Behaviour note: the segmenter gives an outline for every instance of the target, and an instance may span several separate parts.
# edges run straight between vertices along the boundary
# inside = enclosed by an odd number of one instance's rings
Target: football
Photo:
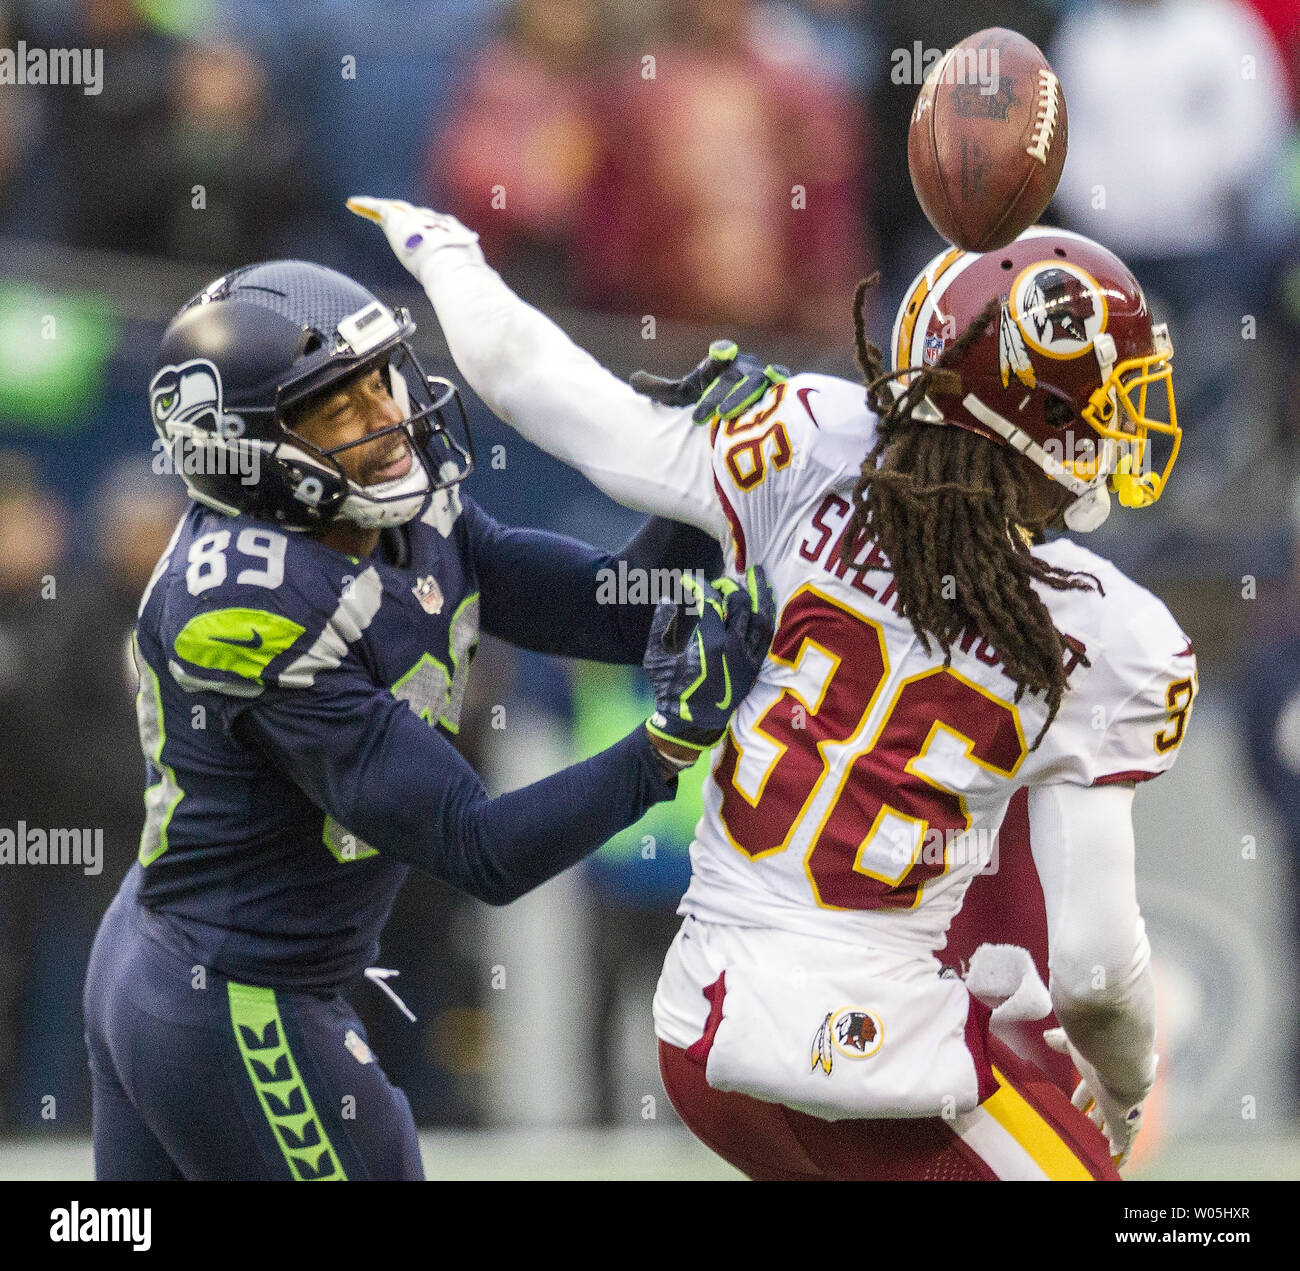
[[[1068,140],[1066,104],[1060,82],[1039,48],[1019,33],[1002,27],[976,32],[948,51],[927,73],[909,122],[908,165],[915,193],[929,221],[944,238],[964,250],[982,252],[1002,248],[1039,219],[1056,189],[1065,161]]]

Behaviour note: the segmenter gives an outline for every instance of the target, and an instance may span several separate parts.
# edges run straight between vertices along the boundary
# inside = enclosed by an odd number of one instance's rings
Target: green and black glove
[[[644,371],[636,371],[629,377],[629,384],[637,392],[662,404],[677,407],[694,404],[692,419],[697,425],[709,422],[715,415],[727,420],[738,417],[757,402],[773,387],[789,378],[790,372],[784,367],[765,363],[753,355],[740,353],[735,341],[720,339],[710,345],[709,354],[699,365],[681,379],[666,379]]]
[[[700,584],[688,574],[682,576],[684,584],[695,600],[691,606],[663,600],[656,610],[643,663],[654,692],[656,711],[645,727],[651,734],[701,753],[722,739],[732,714],[757,679],[774,631],[776,607],[762,567],[750,567],[741,583],[725,576],[711,584]]]

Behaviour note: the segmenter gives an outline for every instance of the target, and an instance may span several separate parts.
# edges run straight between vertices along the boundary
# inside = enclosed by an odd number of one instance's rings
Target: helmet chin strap
[[[1102,525],[1108,517],[1111,506],[1110,493],[1104,481],[1095,485],[1068,505],[1063,514],[1064,524],[1072,531],[1085,533],[1094,531]]]
[[[339,509],[336,519],[345,520],[365,529],[384,528],[405,524],[414,519],[425,509],[431,489],[429,475],[423,463],[412,453],[412,467],[408,473],[395,480],[368,487],[353,486]]]
[[[973,394],[967,394],[962,403],[971,414],[1004,439],[1014,449],[1021,453],[1051,478],[1064,486],[1077,496],[1064,511],[1063,518],[1068,529],[1077,532],[1090,532],[1100,527],[1108,517],[1111,504],[1106,475],[1101,475],[1089,483],[1075,476],[1024,431],[993,410]]]

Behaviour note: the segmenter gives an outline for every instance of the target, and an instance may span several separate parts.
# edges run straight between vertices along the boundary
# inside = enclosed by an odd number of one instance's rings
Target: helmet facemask
[[[992,410],[978,394],[977,380],[961,402],[970,414],[1053,480],[1076,495],[1063,514],[1066,527],[1079,533],[1099,529],[1109,514],[1112,492],[1125,508],[1147,507],[1159,500],[1181,444],[1172,379],[1172,346],[1165,324],[1152,327],[1154,351],[1117,362],[1113,337],[1103,332],[1095,340],[1102,381],[1077,415],[1066,394],[1039,380],[1035,390],[1050,395],[1044,414],[1050,423],[1053,405],[1059,402],[1060,431],[1039,444],[1012,421]],[[1168,446],[1161,448],[1158,471],[1155,439],[1168,437]],[[1163,388],[1167,418],[1162,418],[1157,406]]]
[[[444,378],[426,376],[408,345],[402,341],[366,366],[353,372],[353,376],[369,373],[377,361],[387,374],[390,392],[404,418],[400,421],[329,449],[319,449],[286,423],[284,413],[293,407],[277,408],[277,418],[287,438],[274,452],[278,457],[322,465],[329,470],[330,485],[345,492],[327,521],[345,520],[362,528],[381,528],[404,524],[423,514],[434,494],[458,484],[473,470],[473,444],[463,403],[455,386]],[[363,446],[380,447],[385,437],[402,438],[413,459],[405,475],[365,486],[347,474],[338,456]],[[326,483],[309,475],[300,482],[295,496],[307,504],[326,493]]]
[[[1078,481],[1087,487],[1067,509],[1064,517],[1067,528],[1086,532],[1099,527],[1107,518],[1112,492],[1125,508],[1149,507],[1159,499],[1182,444],[1172,378],[1172,346],[1165,323],[1152,327],[1154,351],[1117,362],[1113,338],[1103,332],[1095,341],[1103,380],[1067,432],[1067,454],[1062,457],[1061,470],[1047,475],[1073,489]],[[1158,472],[1155,437],[1168,437],[1168,446],[1162,447]],[[1155,404],[1163,387],[1166,418],[1161,418]]]
[[[1117,459],[1107,482],[1124,507],[1148,507],[1159,499],[1182,444],[1172,378],[1173,347],[1165,323],[1153,326],[1154,352],[1115,363],[1113,340],[1109,349],[1111,366],[1102,383],[1081,413],[1084,422],[1101,437],[1115,444]],[[1170,438],[1158,473],[1152,435]],[[1166,419],[1148,412],[1158,399],[1160,387],[1164,390]]]

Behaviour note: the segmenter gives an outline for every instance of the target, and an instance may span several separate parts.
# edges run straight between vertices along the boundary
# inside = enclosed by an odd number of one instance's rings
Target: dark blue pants
[[[279,991],[239,983],[194,965],[146,929],[156,921],[127,896],[118,896],[103,919],[90,958],[83,1004],[93,1090],[93,1135],[96,1176],[100,1179],[356,1180],[423,1178],[414,1119],[405,1094],[391,1084],[368,1048],[364,1025],[342,996]]]

